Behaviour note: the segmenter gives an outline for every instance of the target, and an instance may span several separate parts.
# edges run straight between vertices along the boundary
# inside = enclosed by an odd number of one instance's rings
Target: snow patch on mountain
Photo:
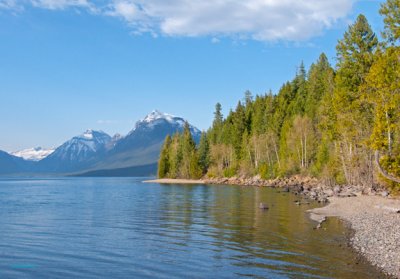
[[[107,144],[111,141],[111,137],[103,131],[96,131],[89,129],[82,134],[74,137],[70,140],[66,142],[58,148],[55,151],[49,158],[53,158],[57,157],[63,160],[72,161],[76,161],[78,162],[87,159],[95,153],[105,148]]]
[[[54,149],[45,149],[41,147],[38,147],[34,148],[26,149],[10,153],[11,155],[22,158],[29,161],[39,161],[45,158],[51,154],[56,150]]]
[[[173,122],[176,117],[176,116],[167,113],[163,113],[157,110],[153,110],[150,114],[148,114],[145,118],[138,122],[141,122],[150,123],[159,119],[164,119],[168,121],[169,122]]]
[[[128,136],[140,128],[145,129],[153,129],[157,126],[166,122],[175,126],[179,128],[183,128],[185,124],[186,120],[180,117],[175,116],[171,114],[161,112],[157,110],[154,110],[144,118],[143,119],[136,122],[135,128],[128,134]],[[197,128],[191,125],[190,124],[190,129],[194,134],[198,133],[202,133]]]
[[[93,130],[89,129],[85,131],[81,137],[85,139],[92,140],[93,138]]]
[[[88,147],[91,151],[95,152],[99,149],[104,147],[111,139],[109,135],[102,131],[96,131],[89,129],[82,134],[82,135],[74,137],[69,141],[65,144],[67,148],[72,146],[75,147],[74,150],[79,152],[86,147]]]

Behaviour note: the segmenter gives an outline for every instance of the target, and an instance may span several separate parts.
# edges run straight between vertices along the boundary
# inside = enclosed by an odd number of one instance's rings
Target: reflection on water
[[[271,189],[233,186],[141,184],[140,179],[115,178],[83,179],[68,178],[64,179],[30,179],[24,180],[0,179],[0,278],[69,278],[73,277],[96,278],[155,278],[229,278],[246,276],[260,278],[378,278],[382,275],[358,259],[346,245],[345,230],[339,220],[330,219],[322,230],[313,230],[315,224],[307,218],[305,210],[315,205],[298,207],[294,202],[298,197]],[[267,203],[271,210],[263,211],[258,208],[260,202]]]

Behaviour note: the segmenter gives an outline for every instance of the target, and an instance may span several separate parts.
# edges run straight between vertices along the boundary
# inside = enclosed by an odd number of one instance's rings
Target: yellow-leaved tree
[[[376,152],[377,165],[381,173],[387,178],[400,184],[400,178],[396,178],[400,175],[400,131],[399,127],[400,123],[400,48],[396,47],[391,47],[379,53],[375,62],[372,66],[366,79],[365,90],[366,97],[374,107],[374,112],[373,131],[371,137],[371,146]],[[383,157],[379,159],[381,153]]]

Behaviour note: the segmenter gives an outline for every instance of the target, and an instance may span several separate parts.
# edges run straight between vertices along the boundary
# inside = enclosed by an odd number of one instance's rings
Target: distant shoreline
[[[142,182],[145,183],[151,183],[168,184],[205,184],[207,183],[203,180],[199,180],[183,179],[155,179],[153,180],[147,180]]]

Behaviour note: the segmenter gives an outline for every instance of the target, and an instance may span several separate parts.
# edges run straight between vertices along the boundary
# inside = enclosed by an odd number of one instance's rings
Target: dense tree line
[[[202,135],[200,143],[197,147],[191,136],[188,126],[182,134],[177,134],[166,139],[161,154],[159,164],[159,177],[167,177],[198,178],[205,175],[213,177],[247,176],[260,175],[264,178],[272,178],[297,174],[311,175],[323,179],[330,184],[343,184],[370,185],[378,181],[393,183],[400,174],[400,0],[389,0],[381,6],[380,13],[384,16],[385,29],[382,33],[383,42],[378,42],[378,38],[371,28],[365,16],[360,15],[347,31],[337,45],[337,63],[335,69],[331,66],[325,54],[321,54],[319,58],[308,70],[301,64],[293,80],[285,83],[277,94],[270,93],[253,97],[250,92],[245,92],[245,96],[227,116],[223,117],[221,104],[216,105],[212,127]]]

